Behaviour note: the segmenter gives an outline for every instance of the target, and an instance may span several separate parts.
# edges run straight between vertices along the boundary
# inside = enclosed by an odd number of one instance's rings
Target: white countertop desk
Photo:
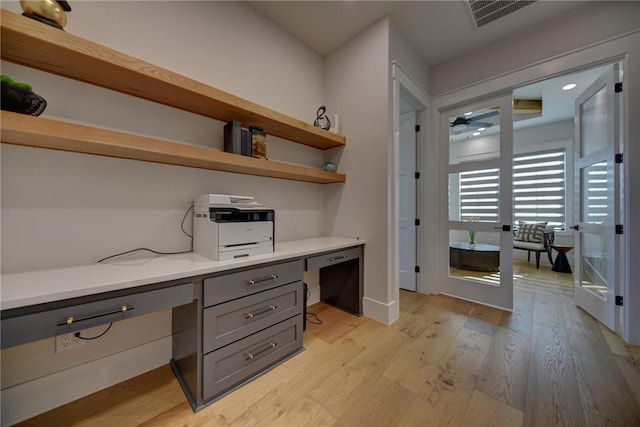
[[[62,327],[59,318],[61,308],[81,304],[87,308],[89,313],[104,310],[108,307],[123,307],[123,312],[127,309],[126,305],[120,306],[120,295],[143,294],[136,312],[126,313],[129,317],[188,303],[193,299],[193,288],[188,279],[198,276],[222,274],[228,271],[256,266],[289,259],[304,258],[306,269],[321,268],[321,286],[324,274],[335,282],[336,274],[343,276],[345,272],[330,272],[331,268],[324,268],[327,264],[315,257],[335,253],[347,253],[348,248],[356,248],[360,251],[365,242],[359,239],[331,237],[321,237],[302,240],[277,243],[273,253],[227,261],[213,261],[193,253],[129,260],[125,256],[105,262],[82,266],[2,275],[0,287],[0,306],[2,317],[2,348],[65,332],[65,328],[43,332],[31,338],[22,338],[17,342],[5,342],[5,333],[18,327],[30,329],[54,315],[58,315],[57,326]],[[347,310],[361,316],[362,284],[362,261],[358,254],[358,287],[352,293],[351,298],[357,300],[358,306]],[[156,300],[156,293],[162,302],[142,308],[150,300]],[[341,264],[344,255],[339,255],[327,259]],[[340,301],[332,301],[332,296],[323,299],[340,307]]]

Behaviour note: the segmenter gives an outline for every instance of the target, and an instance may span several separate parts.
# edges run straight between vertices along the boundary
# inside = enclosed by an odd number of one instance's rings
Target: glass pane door
[[[615,290],[619,268],[617,268],[618,257],[616,252],[619,242],[615,232],[616,219],[619,218],[617,193],[618,170],[614,160],[614,154],[617,150],[617,113],[614,88],[615,66],[611,67],[576,99],[576,151],[575,166],[577,194],[576,231],[576,279],[575,295],[576,303],[612,330],[615,330]]]
[[[443,214],[445,221],[441,236],[442,250],[449,256],[443,257],[445,275],[443,292],[450,295],[511,310],[513,304],[512,273],[512,133],[512,111],[511,96],[505,96],[446,111],[442,116],[441,129],[443,137],[442,164],[447,165],[447,173],[443,175],[441,184],[443,199],[440,204],[447,210]]]

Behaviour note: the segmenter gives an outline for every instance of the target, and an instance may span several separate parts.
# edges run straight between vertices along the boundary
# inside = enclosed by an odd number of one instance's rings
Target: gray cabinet
[[[361,249],[358,245],[358,247],[328,253],[308,258],[306,261],[306,270],[320,269],[342,263],[353,260],[359,260],[361,256]]]
[[[209,352],[238,340],[298,314],[303,310],[304,298],[302,289],[298,281],[286,285],[261,292],[242,298],[210,307],[204,309],[203,326],[203,344],[204,352]]]
[[[296,260],[259,267],[205,279],[204,282],[204,306],[206,307],[253,294],[257,292],[271,289],[289,283],[302,280],[303,264],[303,260]]]
[[[216,396],[253,377],[300,350],[302,345],[302,325],[300,321],[300,316],[296,316],[217,350],[204,355],[203,378],[203,397],[205,401]]]
[[[200,409],[302,350],[303,316],[304,299],[302,282],[304,263],[302,259],[298,259],[234,271],[195,280],[196,298],[192,304],[175,308],[173,312],[173,357],[171,365],[194,411]]]

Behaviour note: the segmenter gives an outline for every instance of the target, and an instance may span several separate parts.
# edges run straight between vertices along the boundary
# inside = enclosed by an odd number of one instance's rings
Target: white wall
[[[312,184],[6,145],[1,145],[2,206],[2,268],[4,273],[87,264],[105,256],[141,246],[167,251],[188,250],[190,241],[180,232],[180,220],[197,194],[213,192],[251,195],[276,210],[276,242],[322,235],[324,230],[324,186]],[[308,122],[312,122],[318,105],[324,103],[323,60],[245,3],[230,2],[74,2],[66,31],[143,59]],[[53,338],[2,352],[2,424],[27,417],[168,362],[171,356],[170,311],[154,314],[151,329],[146,315],[117,325],[103,339],[88,343],[81,350],[55,354]],[[222,145],[222,123],[73,81],[2,62],[2,73],[33,84],[35,91],[45,97],[50,104],[42,117],[54,117],[220,149]],[[321,151],[269,137],[268,154],[269,158],[320,167],[325,159]],[[19,13],[18,3],[3,1],[2,7]],[[34,360],[43,362],[33,369]]]
[[[405,71],[415,82],[419,87],[426,91],[429,79],[429,69],[426,64],[422,61],[420,56],[402,31],[402,28],[397,25],[393,20],[389,20],[389,50],[390,64],[395,60],[402,66]]]
[[[525,28],[519,33],[493,43],[490,47],[470,52],[437,65],[430,70],[429,92],[434,96],[459,89],[465,86],[511,72],[541,61],[614,37],[639,28],[640,2],[626,1],[589,1],[584,5],[531,27]]]
[[[625,235],[622,253],[624,260],[623,282],[625,297],[624,321],[625,339],[636,345],[640,345],[640,283],[637,279],[640,275],[640,263],[636,260],[640,259],[640,194],[640,166],[640,146],[629,142],[640,140],[640,121],[636,119],[640,116],[640,35],[636,34],[635,38],[631,38],[632,47],[627,48],[628,56],[625,71],[625,84],[629,83],[625,89],[625,100],[626,137],[623,148],[625,157],[623,185],[624,203],[624,225]]]
[[[389,303],[387,278],[388,268],[387,243],[388,199],[388,157],[389,119],[388,114],[389,86],[389,25],[387,19],[383,19],[362,32],[337,50],[325,58],[325,84],[327,108],[340,114],[341,132],[347,137],[347,148],[340,152],[327,152],[327,160],[339,159],[338,171],[358,170],[357,174],[348,175],[345,185],[325,185],[325,234],[332,235],[357,236],[366,239],[364,268],[365,294],[364,310],[366,315],[386,323]]]
[[[3,146],[3,273],[82,264],[131,247],[149,245],[165,250],[179,250],[188,248],[188,241],[180,235],[179,222],[194,195],[209,192],[233,192],[254,195],[277,210],[276,241],[319,235],[322,231],[322,186],[113,159],[8,146]],[[152,62],[301,119],[312,121],[318,104],[322,102],[322,59],[250,8],[240,3],[182,2],[79,2],[70,14],[67,31]],[[18,79],[31,82],[50,104],[42,117],[54,117],[220,149],[222,145],[222,123],[98,88],[3,62],[2,71]],[[269,137],[269,158],[320,167],[324,161],[321,151]],[[166,21],[191,22],[192,31],[172,32],[161,30]],[[139,16],[153,9],[153,20],[139,22]],[[95,234],[110,236],[95,245]],[[70,242],[61,251],[59,245],[64,237]],[[291,192],[300,194],[290,198]]]
[[[339,159],[340,167],[346,170],[357,169],[359,174],[348,176],[345,186],[326,186],[325,201],[325,234],[358,236],[367,240],[365,251],[365,292],[364,314],[388,325],[396,319],[399,312],[397,272],[394,268],[394,236],[393,227],[397,227],[394,212],[392,188],[395,180],[390,175],[392,169],[393,135],[391,62],[396,60],[419,86],[426,87],[428,70],[402,33],[388,18],[384,18],[359,34],[325,58],[325,87],[328,110],[340,114],[341,131],[347,138],[347,148],[342,152],[327,152],[327,160]]]

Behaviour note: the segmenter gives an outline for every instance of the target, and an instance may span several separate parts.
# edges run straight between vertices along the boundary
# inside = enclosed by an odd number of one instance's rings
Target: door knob
[[[576,231],[579,230],[579,225],[572,225],[574,226],[570,226],[570,228],[576,230]]]

